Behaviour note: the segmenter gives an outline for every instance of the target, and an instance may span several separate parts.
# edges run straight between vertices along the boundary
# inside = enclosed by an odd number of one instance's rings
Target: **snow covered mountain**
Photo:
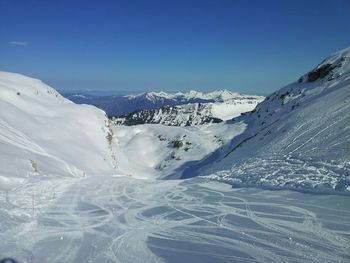
[[[161,108],[150,110],[142,110],[126,115],[125,117],[113,118],[113,123],[120,125],[126,125],[149,124],[161,124],[169,126],[188,126],[222,122],[222,120],[218,118],[213,117],[211,111],[209,104],[194,103],[196,104],[188,104],[176,106],[166,106]]]
[[[232,102],[233,104],[241,102],[241,104],[250,102],[253,104],[261,101],[264,97],[260,96],[243,95],[235,92],[224,90],[212,91],[214,92],[204,93],[195,91],[191,91],[187,93],[177,92],[178,93],[155,92],[148,92],[135,95],[117,96],[97,96],[78,94],[64,94],[65,97],[78,104],[90,104],[104,110],[109,116],[113,117],[125,115],[132,113],[136,111],[158,109],[167,106],[175,106],[193,103],[227,103]],[[248,104],[248,110],[252,109],[251,104]]]
[[[109,138],[112,136],[109,121],[104,112],[92,106],[86,105],[77,105],[64,98],[53,89],[38,80],[12,73],[0,72],[0,143],[1,147],[0,156],[1,163],[0,168],[0,190],[13,188],[27,178],[37,178],[55,176],[77,176],[94,175],[102,173],[111,174],[115,173],[115,158]]]
[[[238,116],[242,113],[253,110],[259,102],[263,100],[263,97],[243,97],[237,98],[235,97],[222,102],[197,103],[193,103],[174,106],[167,106],[160,108],[148,110],[141,110],[122,116],[112,119],[115,124],[129,125],[146,124],[161,124],[171,126],[186,126],[199,125],[211,123],[218,123]]]
[[[350,190],[350,113],[350,47],[330,56],[314,69],[303,76],[297,81],[268,96],[254,111],[237,118],[232,123],[245,123],[247,127],[244,133],[234,138],[223,150],[219,150],[205,160],[193,167],[189,167],[184,173],[183,177],[190,177],[196,174],[213,174],[211,178],[222,180],[241,186],[259,186],[273,188],[313,189],[318,191],[339,190]]]

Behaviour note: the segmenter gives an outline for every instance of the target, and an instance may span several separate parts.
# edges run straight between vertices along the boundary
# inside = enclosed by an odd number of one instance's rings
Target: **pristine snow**
[[[263,101],[263,97],[260,98],[255,100],[254,99],[244,98],[237,100],[226,101],[222,103],[210,103],[211,109],[211,116],[214,117],[218,118],[225,121],[239,116],[243,113],[253,111],[259,102]]]
[[[242,133],[245,129],[245,124],[239,123],[232,125],[222,123],[188,127],[171,127],[154,124],[131,126],[115,126],[113,129],[117,144],[116,149],[116,154],[118,161],[118,168],[125,174],[138,178],[163,178],[169,176],[173,178],[179,177],[182,171],[188,162],[200,160],[222,146],[236,136]],[[176,141],[181,142],[180,148],[173,145]]]
[[[113,174],[115,162],[112,158],[113,154],[106,138],[109,131],[108,122],[104,112],[94,107],[86,105],[77,105],[64,98],[53,89],[38,80],[12,73],[0,72],[0,164],[0,189],[10,189],[16,186],[27,178],[45,176],[85,176],[103,174]]]

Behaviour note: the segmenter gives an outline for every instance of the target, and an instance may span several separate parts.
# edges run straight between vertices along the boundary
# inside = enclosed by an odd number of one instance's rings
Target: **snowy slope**
[[[331,56],[325,60],[313,70],[295,82],[274,93],[263,102],[259,104],[254,112],[239,118],[235,121],[244,121],[247,125],[247,130],[239,136],[234,138],[223,151],[218,151],[209,159],[205,160],[195,168],[188,169],[185,173],[187,177],[200,170],[206,174],[214,173],[212,177],[239,185],[309,189],[314,189],[322,191],[331,189],[340,190],[349,189],[350,181],[350,71],[350,47]],[[206,168],[198,168],[207,164]]]
[[[128,114],[140,110],[149,110],[156,109],[167,106],[174,106],[192,103],[223,103],[228,102],[230,105],[251,103],[256,104],[262,100],[263,96],[255,96],[239,94],[240,93],[225,90],[212,91],[214,92],[204,93],[195,91],[191,91],[187,93],[177,92],[178,93],[155,92],[148,92],[135,95],[117,96],[94,96],[82,94],[64,94],[64,96],[76,103],[81,104],[89,104],[94,105],[102,109],[110,116],[119,116]],[[248,110],[252,109],[251,105],[248,105]]]
[[[107,139],[110,132],[109,123],[104,112],[92,106],[84,105],[77,105],[59,95],[56,91],[38,80],[12,73],[0,72],[0,158],[1,162],[0,169],[0,189],[9,189],[26,179],[34,178],[42,176],[79,176],[105,174],[114,174],[115,157]]]
[[[149,124],[133,126],[117,126],[113,127],[116,144],[116,154],[118,157],[118,168],[125,174],[138,178],[166,178],[164,177],[178,178],[185,167],[191,162],[200,160],[222,146],[234,137],[245,131],[245,124],[239,123],[232,125],[222,123],[187,127],[170,127],[162,125],[153,124]]]
[[[330,262],[348,263],[350,254],[350,204],[347,197],[334,195],[310,195],[288,191],[270,191],[254,189],[232,189],[229,185],[198,178],[187,180],[138,180],[127,177],[100,176],[83,178],[65,192],[61,198],[56,198],[50,206],[33,217],[28,218],[7,214],[0,196],[0,228],[0,257],[12,257],[23,263],[47,262],[52,263],[69,262],[74,263],[114,263],[118,262],[143,263],[165,262],[176,263],[190,262],[197,263],[229,262],[276,263],[286,262],[301,263]],[[43,189],[39,194],[50,197]]]

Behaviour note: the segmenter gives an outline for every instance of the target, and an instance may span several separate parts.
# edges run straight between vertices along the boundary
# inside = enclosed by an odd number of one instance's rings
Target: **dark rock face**
[[[331,73],[331,72],[334,68],[332,64],[326,64],[308,73],[308,80],[309,82],[313,82],[317,80],[317,79],[321,79],[325,77]]]
[[[173,147],[176,148],[181,148],[183,146],[183,142],[179,140],[177,140],[173,142]]]

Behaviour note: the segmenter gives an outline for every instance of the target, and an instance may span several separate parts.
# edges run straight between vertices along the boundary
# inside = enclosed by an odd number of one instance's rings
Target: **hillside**
[[[126,174],[135,178],[175,178],[179,178],[182,172],[188,164],[202,159],[221,147],[228,142],[234,137],[242,133],[245,129],[245,124],[241,123],[230,125],[223,123],[214,124],[185,127],[168,127],[163,125],[153,124],[148,124],[133,126],[114,126],[113,130],[116,146],[115,145],[118,167],[123,174]]]
[[[111,130],[109,126],[109,122],[104,112],[92,106],[84,105],[77,105],[64,98],[53,89],[38,80],[12,73],[0,72],[0,142],[1,146],[0,157],[1,161],[0,170],[0,189],[10,189],[16,186],[24,180],[30,178],[70,176],[79,177],[88,175],[113,174],[115,170],[115,157],[108,139]]]
[[[350,47],[327,58],[314,69],[293,83],[268,96],[253,112],[237,118],[233,122],[244,122],[247,126],[246,131],[232,140],[223,150],[219,150],[196,166],[188,168],[183,177],[190,177],[196,174],[212,174],[211,178],[227,181],[236,186],[259,186],[273,188],[313,189],[321,191],[336,190],[349,190],[350,180],[350,134],[349,129],[350,117],[349,113],[350,101]]]

